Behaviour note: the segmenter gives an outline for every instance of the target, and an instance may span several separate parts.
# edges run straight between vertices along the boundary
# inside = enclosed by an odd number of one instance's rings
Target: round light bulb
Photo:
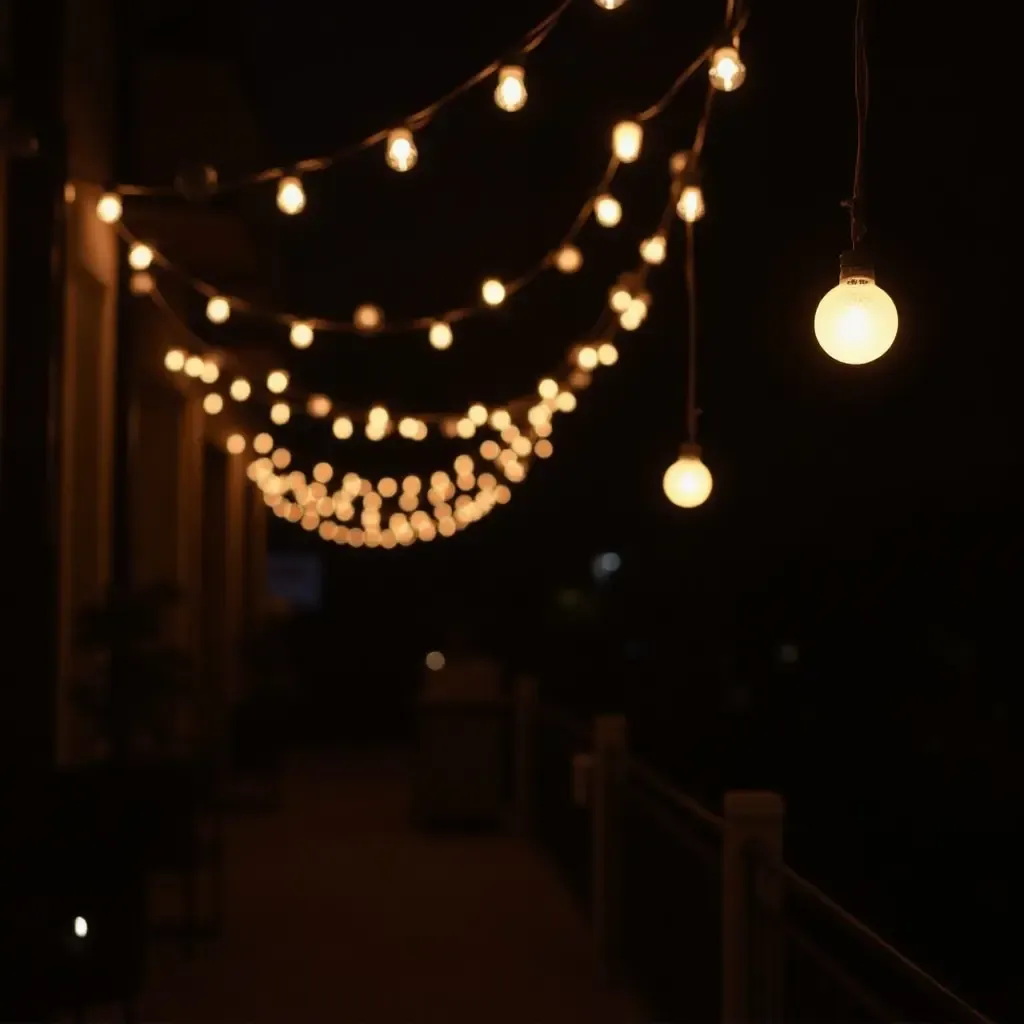
[[[273,423],[277,425],[284,425],[290,420],[291,412],[289,405],[284,402],[273,403],[270,412],[270,417]]]
[[[210,415],[215,415],[221,412],[224,404],[222,396],[212,391],[204,397],[203,404],[203,408],[206,413]]]
[[[353,320],[355,325],[359,330],[368,332],[377,330],[381,326],[383,319],[382,311],[377,307],[371,304],[366,304],[357,308],[353,316]]]
[[[643,136],[642,126],[636,122],[630,121],[621,121],[614,127],[612,140],[614,154],[622,163],[631,163],[637,160],[641,152]]]
[[[898,328],[898,313],[892,298],[875,284],[873,271],[863,264],[857,265],[849,254],[842,259],[840,282],[821,299],[815,312],[814,329],[819,345],[829,356],[844,364],[859,365],[874,361],[886,353],[894,343]]]
[[[594,208],[595,216],[599,224],[605,227],[615,227],[622,219],[622,207],[618,200],[607,193],[598,197],[595,201]]]
[[[568,244],[561,247],[555,255],[555,263],[556,267],[560,272],[568,274],[574,273],[579,270],[583,262],[582,254],[576,246]]]
[[[481,290],[481,294],[484,302],[490,306],[495,307],[501,304],[504,300],[506,296],[506,291],[505,286],[498,280],[493,278],[484,281]]]
[[[647,263],[653,265],[659,265],[663,263],[667,254],[667,242],[665,236],[661,234],[657,234],[644,240],[640,247],[640,253],[643,260]]]
[[[665,494],[672,503],[683,508],[694,508],[703,504],[711,494],[713,483],[711,473],[701,459],[701,452],[698,445],[685,445],[681,450],[679,458],[666,471],[663,478],[663,486]]]
[[[231,310],[229,301],[224,296],[214,296],[209,299],[206,311],[207,318],[214,324],[222,324],[227,321],[230,316]]]
[[[117,193],[104,193],[97,202],[96,209],[97,219],[106,224],[114,224],[120,220],[123,212],[123,206],[121,198]]]
[[[528,95],[525,83],[525,72],[521,66],[503,66],[498,73],[498,81],[494,94],[495,103],[501,109],[507,112],[514,112],[519,110],[525,105]]]
[[[441,320],[432,324],[429,330],[428,337],[430,345],[437,350],[445,350],[449,348],[453,341],[453,333],[450,326]]]
[[[245,436],[236,433],[229,436],[226,441],[226,449],[229,454],[236,455],[243,453],[246,447]]]
[[[278,208],[287,215],[295,215],[302,212],[306,204],[306,196],[300,178],[289,176],[281,179],[278,184],[276,200]]]
[[[394,129],[389,133],[386,145],[386,161],[389,167],[400,172],[405,172],[413,168],[417,162],[418,152],[414,142],[412,132],[405,128]]]
[[[346,416],[340,416],[334,419],[332,427],[332,431],[335,437],[341,440],[349,439],[353,433],[353,425],[351,419]]]
[[[310,347],[314,338],[314,332],[311,324],[301,321],[297,321],[290,326],[289,338],[292,345],[298,349],[305,349]]]
[[[733,46],[719,47],[713,54],[709,70],[710,81],[715,89],[725,92],[734,91],[742,85],[745,79],[746,69],[741,60],[737,48]]]
[[[166,354],[164,358],[164,365],[167,370],[173,372],[179,372],[184,369],[187,357],[185,352],[179,349],[171,349]]]
[[[141,242],[134,242],[129,250],[128,257],[128,261],[131,268],[137,271],[145,271],[150,267],[154,259],[155,253],[151,247]]]
[[[308,399],[307,406],[307,411],[310,416],[314,418],[324,418],[330,414],[332,406],[331,400],[326,395],[313,395]]]
[[[284,371],[280,370],[270,371],[267,377],[266,382],[267,389],[272,393],[278,394],[282,393],[287,389],[289,382],[289,375]]]
[[[202,358],[193,354],[187,358],[184,365],[184,371],[189,377],[198,378],[202,375],[205,364]]]
[[[603,9],[608,10],[613,10],[622,6],[625,2],[625,0],[595,0],[596,4]]]
[[[576,362],[578,367],[584,370],[590,370],[595,368],[599,362],[598,350],[591,346],[584,346],[576,353]]]
[[[692,184],[684,187],[681,192],[676,208],[677,215],[686,223],[694,223],[703,217],[705,210],[704,200],[702,190],[699,185]]]
[[[233,380],[228,391],[233,399],[240,402],[246,400],[250,397],[251,391],[251,384],[244,378],[240,377]]]
[[[207,384],[213,384],[219,379],[220,373],[220,369],[217,363],[211,359],[205,359],[203,363],[203,368],[199,376],[200,380]]]

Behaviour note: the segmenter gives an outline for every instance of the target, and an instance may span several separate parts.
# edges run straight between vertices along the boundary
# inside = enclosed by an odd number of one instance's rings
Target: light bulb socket
[[[702,460],[702,449],[699,444],[692,442],[688,442],[680,445],[679,452],[679,458],[690,458]]]
[[[839,279],[841,283],[856,280],[862,280],[874,282],[875,278],[873,263],[866,253],[858,249],[851,249],[842,253],[840,257],[840,270]]]

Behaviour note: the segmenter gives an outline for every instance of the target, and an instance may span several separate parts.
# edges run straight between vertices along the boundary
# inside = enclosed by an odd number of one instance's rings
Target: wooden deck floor
[[[142,1020],[174,1022],[425,1022],[547,1024],[634,1022],[643,1018],[628,996],[603,984],[589,931],[540,851],[505,835],[425,835],[409,826],[407,778],[400,757],[326,756],[299,762],[286,774],[278,811],[229,817],[226,827],[226,893],[222,934],[188,959],[172,944],[155,950],[139,1013]]]

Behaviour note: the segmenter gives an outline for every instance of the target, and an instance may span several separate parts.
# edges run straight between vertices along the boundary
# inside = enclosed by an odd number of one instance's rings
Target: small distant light
[[[74,932],[77,937],[84,938],[88,933],[88,925],[86,919],[83,917],[79,916],[74,919]]]
[[[432,651],[427,654],[425,661],[427,668],[433,671],[437,671],[443,668],[445,664],[445,657],[440,651]]]
[[[595,558],[592,566],[592,572],[596,580],[605,579],[617,572],[621,566],[621,558],[616,552],[608,552],[600,555]]]

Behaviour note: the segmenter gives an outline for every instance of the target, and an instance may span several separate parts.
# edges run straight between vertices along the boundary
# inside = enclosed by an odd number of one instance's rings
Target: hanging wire
[[[869,68],[867,54],[863,0],[856,0],[854,26],[854,92],[856,115],[856,147],[852,191],[852,195],[843,205],[849,210],[851,227],[851,247],[855,249],[863,239],[867,230],[864,218],[864,198],[863,175],[864,152],[866,141],[866,126],[869,104]]]
[[[687,299],[687,326],[688,330],[687,345],[687,387],[686,420],[688,440],[691,444],[695,444],[697,439],[697,428],[699,413],[696,396],[697,344],[697,323],[696,300],[694,224],[686,222],[685,277]]]
[[[421,130],[446,106],[480,84],[500,69],[505,62],[503,58],[496,58],[455,87],[423,108],[408,115],[395,125],[376,131],[363,139],[322,157],[305,159],[292,164],[272,167],[245,175],[228,182],[215,184],[211,193],[223,193],[245,187],[279,179],[292,174],[306,174],[325,170],[383,142],[394,128],[405,127],[413,131]],[[510,51],[522,55],[532,52],[545,42],[574,0],[560,0],[557,7],[531,28]],[[118,184],[114,190],[125,196],[180,196],[180,190],[174,185],[160,185]]]

